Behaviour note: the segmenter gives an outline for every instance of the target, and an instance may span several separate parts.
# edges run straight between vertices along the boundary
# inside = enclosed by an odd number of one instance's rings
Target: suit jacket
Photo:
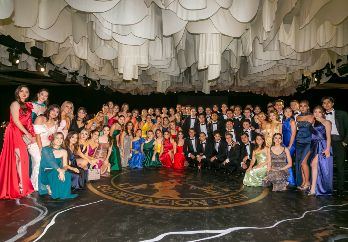
[[[221,135],[223,135],[222,132],[224,129],[224,123],[218,120],[217,123],[217,131],[219,131]],[[209,131],[211,134],[211,139],[213,136],[213,124],[211,121],[208,125],[209,129]]]
[[[214,148],[213,143],[209,140],[207,138],[206,142],[205,149],[203,149],[203,145],[200,143],[199,142],[198,149],[198,154],[203,155],[208,159],[211,157],[212,157],[213,150]]]
[[[240,161],[242,161],[246,155],[247,157],[248,155],[246,145],[243,143],[241,143],[240,148]],[[252,154],[255,147],[256,146],[252,143],[249,143],[250,147],[250,154],[249,158],[251,161],[252,157]]]
[[[196,122],[194,126],[195,132],[196,132],[196,136],[199,137],[199,134],[202,132],[201,127],[199,122]],[[205,121],[207,132],[207,136],[210,137],[211,135],[209,128],[209,124],[206,122]]]
[[[234,146],[231,146],[230,151],[228,151],[228,145],[227,148],[227,157],[231,163],[233,163],[235,165],[239,165],[240,161],[240,145],[237,143],[236,142]]]
[[[251,141],[255,141],[256,136],[257,132],[256,134],[255,130],[251,130],[250,133],[249,139],[250,137],[251,139]],[[242,134],[245,133],[247,133],[243,130],[242,129]]]
[[[227,156],[227,143],[222,138],[219,143],[218,150],[219,151],[216,151],[215,146],[215,140],[213,143],[213,150],[212,154],[210,158],[216,155],[218,162],[222,162],[226,160]]]
[[[190,136],[188,134],[189,132],[191,120],[191,116],[188,116],[184,121],[182,127],[184,136],[186,137]],[[194,122],[196,123],[198,122],[197,118],[196,117]],[[193,127],[194,129],[194,126]]]
[[[234,124],[234,129],[238,130],[238,132],[241,132],[242,128],[243,130],[242,123],[244,117],[242,115],[242,119],[239,120],[238,118],[234,118],[232,119]]]
[[[242,132],[240,130],[234,129],[234,133],[235,137],[232,138],[236,140],[236,142],[242,143],[241,142],[241,136]],[[226,131],[225,129],[223,133],[222,134],[222,135],[225,140],[225,136],[227,132],[228,133],[227,129]]]
[[[191,141],[189,137],[187,138],[185,138],[184,145],[183,150],[184,148],[184,153],[186,158],[189,158],[189,154],[197,155],[198,151],[199,140],[196,136],[194,139],[195,139],[196,152],[195,153],[194,148]]]
[[[339,110],[335,110],[335,121],[336,125],[339,135],[343,142],[345,142],[347,145],[348,143],[348,113],[345,111]]]

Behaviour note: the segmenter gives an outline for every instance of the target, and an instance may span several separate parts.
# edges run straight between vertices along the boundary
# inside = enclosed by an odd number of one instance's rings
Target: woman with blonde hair
[[[266,147],[268,147],[268,148],[272,146],[272,143],[273,135],[277,133],[282,133],[282,124],[279,120],[279,117],[277,112],[273,110],[272,109],[269,113],[269,117],[268,122],[265,127],[264,132],[263,132],[265,137]]]
[[[71,122],[74,117],[74,107],[73,103],[69,101],[65,101],[61,106],[60,112],[61,114],[61,120],[57,131],[60,132],[62,132],[64,136],[64,138],[67,136],[69,128],[70,128]]]
[[[104,125],[104,116],[103,112],[98,112],[94,117],[87,122],[86,129],[90,131],[98,130],[98,131],[102,129]]]

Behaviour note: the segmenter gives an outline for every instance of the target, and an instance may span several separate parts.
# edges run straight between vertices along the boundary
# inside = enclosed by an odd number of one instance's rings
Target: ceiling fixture
[[[20,53],[18,49],[17,48],[11,49],[13,48],[8,48],[7,50],[9,53],[9,61],[14,65],[18,65],[20,61]]]
[[[86,87],[90,87],[92,83],[90,79],[86,76],[84,76],[84,84]]]
[[[37,62],[36,66],[37,70],[41,72],[45,72],[46,68],[46,63],[43,57],[40,58],[35,61]]]

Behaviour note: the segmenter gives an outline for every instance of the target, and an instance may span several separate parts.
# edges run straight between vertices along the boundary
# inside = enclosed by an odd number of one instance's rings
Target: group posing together
[[[247,186],[273,186],[273,191],[284,191],[290,186],[306,191],[310,195],[331,195],[333,191],[333,161],[337,164],[337,191],[340,196],[344,190],[344,173],[345,151],[348,141],[348,114],[344,111],[334,110],[334,100],[330,97],[323,97],[321,106],[316,106],[311,114],[308,101],[291,101],[289,107],[284,108],[284,103],[281,99],[267,105],[267,112],[262,112],[260,106],[247,105],[244,109],[238,105],[228,107],[226,104],[210,107],[197,107],[178,105],[174,108],[130,109],[126,103],[120,107],[109,100],[96,115],[89,116],[85,107],[79,107],[75,116],[73,102],[65,101],[61,106],[48,104],[49,93],[45,88],[39,91],[32,102],[26,102],[30,93],[26,86],[19,86],[15,92],[16,100],[10,106],[10,121],[6,129],[0,160],[0,199],[14,199],[24,197],[37,190],[40,194],[48,194],[55,199],[64,199],[77,197],[76,190],[83,189],[87,181],[89,168],[99,169],[101,175],[108,177],[112,171],[118,171],[124,168],[136,169],[156,167],[162,167],[182,170],[188,167],[199,170],[205,169],[224,174],[244,174],[243,184]]]

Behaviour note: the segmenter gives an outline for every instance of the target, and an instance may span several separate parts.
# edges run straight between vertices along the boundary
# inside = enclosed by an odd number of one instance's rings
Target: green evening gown
[[[121,159],[119,147],[117,145],[116,136],[120,134],[120,130],[114,130],[113,135],[112,133],[113,142],[111,156],[110,154],[109,160],[111,167],[111,171],[119,171],[122,169],[121,166]]]
[[[143,149],[145,157],[144,163],[144,167],[161,167],[162,165],[163,164],[159,161],[158,156],[158,154],[156,158],[158,159],[152,160],[152,159],[154,152],[154,140],[155,142],[154,138],[152,141],[146,143],[145,141],[143,148]]]
[[[249,172],[246,172],[243,182],[244,185],[253,187],[262,186],[262,180],[266,177],[267,173],[267,165],[264,165],[263,167],[251,169]],[[267,156],[265,152],[263,151],[255,151],[255,157],[256,161],[254,166],[262,164],[267,162]]]
[[[42,156],[40,165],[39,178],[39,194],[42,195],[48,194],[47,184],[51,190],[51,197],[54,199],[69,199],[74,198],[78,196],[77,194],[71,194],[71,173],[66,171],[65,174],[65,180],[63,181],[59,180],[57,168],[63,168],[63,163],[62,158],[55,158],[52,147],[44,147],[42,150]]]

